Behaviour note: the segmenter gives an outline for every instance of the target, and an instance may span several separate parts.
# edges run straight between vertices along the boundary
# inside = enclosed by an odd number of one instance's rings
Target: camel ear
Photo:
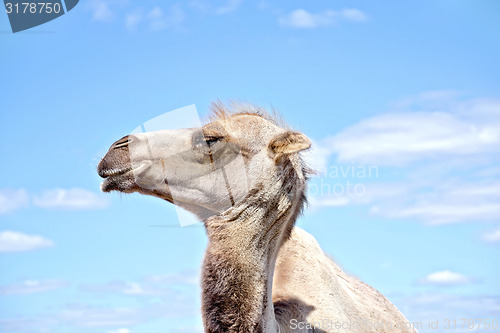
[[[283,155],[287,155],[301,151],[307,149],[311,147],[311,142],[309,138],[303,134],[298,132],[290,131],[286,132],[278,135],[272,139],[268,146],[269,151],[276,161]]]

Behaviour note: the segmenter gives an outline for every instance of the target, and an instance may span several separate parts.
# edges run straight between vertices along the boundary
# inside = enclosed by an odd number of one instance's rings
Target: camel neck
[[[205,326],[208,332],[278,332],[277,323],[274,316],[274,310],[272,302],[272,279],[274,272],[275,254],[268,255],[261,253],[250,258],[247,254],[255,250],[243,251],[236,251],[211,244],[207,249],[203,266],[203,307]],[[227,251],[232,251],[231,257],[227,257]],[[226,252],[226,255],[222,255],[222,251]]]
[[[274,313],[272,298],[272,287],[275,264],[279,249],[289,236],[304,201],[304,186],[297,184],[297,177],[289,177],[284,181],[258,188],[250,192],[245,200],[226,212],[208,219],[205,224],[209,240],[202,269],[203,315],[206,332],[278,332],[279,328]],[[295,170],[284,170],[290,173]]]
[[[297,204],[292,203],[288,195],[283,195],[277,201],[256,205],[247,203],[243,207],[239,207],[228,214],[215,217],[206,222],[207,232],[209,239],[202,270],[203,314],[205,325],[207,332],[278,332],[278,324],[275,318],[272,300],[272,287],[275,264],[280,246],[289,236],[298,213]]]

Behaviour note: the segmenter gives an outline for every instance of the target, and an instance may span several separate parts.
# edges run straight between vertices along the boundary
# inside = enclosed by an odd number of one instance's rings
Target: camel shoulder
[[[406,322],[406,319],[393,304],[378,291],[360,280],[347,274],[327,255],[323,251],[314,236],[295,226],[290,238],[281,248],[277,259],[273,282],[273,301],[278,312],[282,312],[282,321],[288,322],[294,318],[301,318],[310,323],[316,323],[351,322],[354,318],[369,321],[381,321],[393,323],[399,325]],[[316,329],[317,332],[329,332],[329,329],[321,330]],[[395,332],[407,332],[404,330],[394,329]]]

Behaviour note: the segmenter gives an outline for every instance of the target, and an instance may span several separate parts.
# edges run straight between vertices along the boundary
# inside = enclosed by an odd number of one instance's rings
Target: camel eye
[[[194,139],[194,147],[198,149],[204,149],[213,147],[217,142],[221,141],[222,137],[221,136],[207,135],[199,134],[201,135],[197,135]]]
[[[204,137],[206,144],[210,147],[222,139],[221,137],[209,136],[205,136],[205,139]]]

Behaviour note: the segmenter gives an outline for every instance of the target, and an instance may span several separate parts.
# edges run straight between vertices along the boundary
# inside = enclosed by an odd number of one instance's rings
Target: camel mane
[[[270,113],[263,108],[257,105],[239,101],[230,101],[225,103],[220,100],[216,100],[210,104],[210,110],[209,121],[224,120],[237,115],[251,115],[260,117],[276,125],[285,129],[290,129],[290,127],[284,120],[280,113],[276,109],[272,108],[272,113]]]

